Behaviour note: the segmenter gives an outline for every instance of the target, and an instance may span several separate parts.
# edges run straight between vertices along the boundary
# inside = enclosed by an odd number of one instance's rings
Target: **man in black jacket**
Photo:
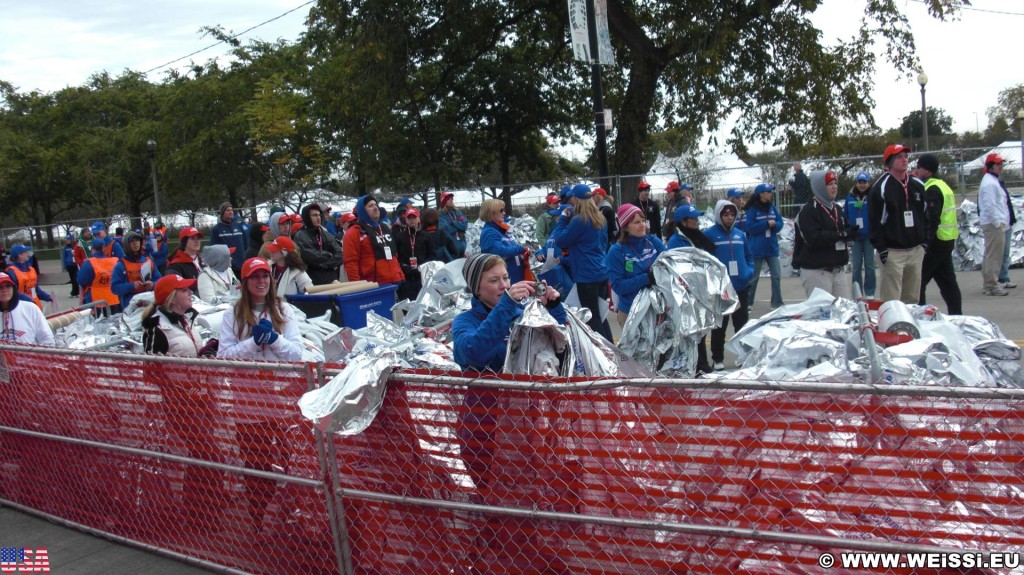
[[[922,267],[929,224],[925,207],[924,183],[908,173],[910,148],[894,143],[886,148],[883,155],[883,161],[887,172],[877,180],[868,195],[869,239],[877,251],[883,268],[883,276],[879,295],[882,302],[897,299],[909,304],[917,304],[920,294]]]
[[[661,238],[661,213],[659,204],[650,197],[651,189],[651,185],[645,181],[641,181],[638,185],[638,199],[630,203],[642,209],[648,223],[648,232],[656,237]]]
[[[952,256],[958,235],[957,209],[953,191],[945,182],[937,177],[939,166],[938,157],[933,154],[924,154],[917,161],[917,178],[924,180],[926,208],[930,226],[928,232],[929,243],[923,260],[919,304],[926,305],[926,289],[929,282],[934,279],[947,306],[947,313],[953,315],[962,315],[962,295],[957,282]]]
[[[792,218],[796,211],[810,200],[812,195],[812,190],[810,181],[807,175],[803,172],[801,163],[799,161],[794,163],[793,169],[794,171],[794,178],[788,183],[794,194],[793,202],[797,207],[786,210]]]
[[[301,211],[303,226],[292,238],[298,247],[302,259],[306,265],[308,274],[315,285],[321,285],[330,283],[339,278],[339,269],[343,262],[341,250],[334,237],[321,224],[321,208],[316,202],[304,207]]]

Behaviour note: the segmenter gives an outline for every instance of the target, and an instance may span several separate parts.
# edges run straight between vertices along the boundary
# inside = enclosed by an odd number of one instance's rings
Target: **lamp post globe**
[[[928,81],[927,75],[922,70],[917,77],[917,81],[921,88],[922,125],[923,135],[923,147],[926,152],[929,148],[929,142],[928,125],[926,104],[925,87]]]

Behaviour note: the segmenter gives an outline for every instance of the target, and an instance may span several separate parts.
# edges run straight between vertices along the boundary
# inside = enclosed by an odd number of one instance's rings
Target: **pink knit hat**
[[[617,219],[620,228],[625,228],[630,222],[636,214],[643,214],[642,210],[638,207],[632,204],[627,203],[620,206],[617,213]]]

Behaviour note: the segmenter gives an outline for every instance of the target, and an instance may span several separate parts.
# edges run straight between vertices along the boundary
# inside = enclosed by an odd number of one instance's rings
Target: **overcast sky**
[[[243,41],[253,38],[295,40],[304,28],[304,19],[311,5],[307,0],[153,0],[146,2],[119,0],[0,0],[0,79],[11,82],[23,92],[34,89],[49,91],[83,84],[91,74],[105,69],[116,76],[126,69],[147,71],[211,45],[215,41],[198,33],[201,26],[218,24],[236,33],[279,16],[292,9],[302,7],[245,35]],[[999,90],[1024,83],[1024,67],[1017,62],[1024,49],[1024,0],[972,0],[973,8],[963,11],[960,21],[941,23],[928,16],[921,0],[896,0],[914,27],[919,57],[928,76],[927,105],[945,110],[954,120],[954,130],[962,132],[987,126],[986,108],[995,105]],[[910,110],[920,109],[920,87],[902,77],[880,58],[873,91],[877,104],[874,120],[883,128],[895,127]],[[813,17],[826,42],[853,35],[865,2],[850,0],[827,0]],[[222,44],[183,61],[179,66],[193,60],[201,62],[228,52]],[[148,76],[155,82],[162,78],[159,71]]]

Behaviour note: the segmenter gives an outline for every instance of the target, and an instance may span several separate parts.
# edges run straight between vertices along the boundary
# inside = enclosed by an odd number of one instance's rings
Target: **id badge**
[[[846,242],[844,241],[840,241],[836,242],[835,247],[836,251],[844,251],[847,249]]]
[[[516,264],[517,266],[521,266],[522,264],[521,256],[516,256]]]
[[[410,257],[409,262],[410,268],[413,269],[417,269],[417,263],[418,261],[416,257]]]
[[[392,253],[391,249],[389,246],[385,246],[384,249],[385,260],[391,260],[393,256]]]
[[[862,217],[858,217],[855,222],[858,227],[863,229],[864,225],[863,224],[863,219]]]
[[[903,216],[904,214],[904,221],[905,227],[914,227],[914,221],[913,212],[910,210],[905,210]]]
[[[552,259],[556,257],[555,249],[553,247],[549,247],[547,250],[547,258]]]
[[[765,236],[766,238],[770,238],[771,236],[771,229],[769,226],[767,229],[766,227]]]
[[[730,276],[738,276],[738,265],[737,261],[733,260],[728,263],[728,272]]]
[[[634,270],[634,262],[631,260],[627,260],[625,263],[625,271],[628,272],[633,272]]]

